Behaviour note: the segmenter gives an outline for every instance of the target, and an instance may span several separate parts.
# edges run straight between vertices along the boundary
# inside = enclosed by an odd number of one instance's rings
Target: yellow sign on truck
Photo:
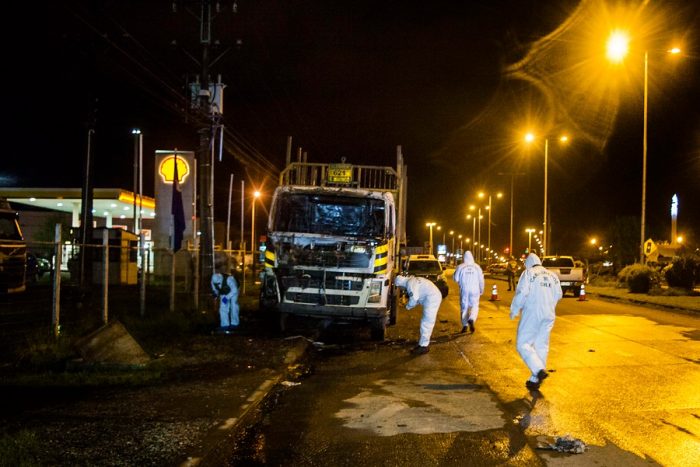
[[[328,170],[328,174],[327,179],[329,183],[340,184],[350,184],[352,181],[353,170],[352,169],[352,165],[348,164],[329,164]]]

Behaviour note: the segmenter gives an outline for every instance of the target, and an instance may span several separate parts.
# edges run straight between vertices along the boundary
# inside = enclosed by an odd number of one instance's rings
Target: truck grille
[[[316,294],[308,293],[286,292],[285,297],[286,301],[290,302],[323,305],[335,305],[348,306],[357,305],[359,302],[359,296],[336,295],[330,294]]]
[[[364,283],[362,280],[348,280],[345,276],[332,274],[327,273],[325,279],[315,271],[316,274],[305,274],[297,276],[285,276],[281,278],[282,285],[285,290],[291,287],[300,288],[308,288],[332,290],[357,291],[362,290]],[[352,276],[361,278],[363,276]]]

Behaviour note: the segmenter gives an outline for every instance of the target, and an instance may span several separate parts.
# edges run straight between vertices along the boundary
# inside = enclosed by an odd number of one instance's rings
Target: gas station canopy
[[[0,188],[0,198],[6,198],[8,202],[38,207],[50,210],[75,214],[80,212],[82,201],[82,192],[80,188]],[[137,213],[140,205],[142,209],[141,219],[153,219],[155,215],[155,198],[144,196],[140,199],[132,192],[116,188],[94,188],[93,193],[93,217],[110,217],[114,219],[128,219],[134,217],[134,202],[135,202]]]

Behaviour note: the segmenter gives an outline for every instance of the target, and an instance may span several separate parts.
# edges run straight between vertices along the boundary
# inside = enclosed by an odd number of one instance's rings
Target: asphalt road
[[[439,312],[430,353],[418,357],[408,354],[417,339],[421,309],[399,311],[398,325],[389,329],[387,342],[380,345],[368,343],[357,345],[317,344],[312,359],[313,375],[279,392],[257,424],[238,440],[229,459],[230,464],[319,465],[645,465],[692,466],[700,463],[700,317],[590,299],[581,302],[569,295],[560,302],[551,341],[549,369],[553,372],[538,394],[529,392],[523,385],[529,373],[513,347],[517,323],[507,317],[511,297],[501,281],[488,280],[475,334],[459,334],[458,292],[454,283]],[[584,454],[563,454],[537,448],[537,444],[568,434],[585,442],[589,448]],[[500,301],[489,301],[492,284],[498,284]]]

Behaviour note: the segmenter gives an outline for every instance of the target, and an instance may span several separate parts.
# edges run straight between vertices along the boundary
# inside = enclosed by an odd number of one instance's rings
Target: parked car
[[[51,264],[49,260],[45,258],[37,256],[34,252],[27,252],[27,265],[26,274],[27,280],[34,282],[42,277],[45,273],[49,273],[51,270]]]
[[[500,263],[495,263],[490,265],[486,268],[486,272],[492,274],[505,274],[506,272],[507,262],[502,262]]]
[[[406,262],[405,272],[410,275],[427,278],[437,285],[441,292],[444,299],[448,295],[449,287],[445,279],[443,267],[436,257],[432,255],[424,255],[410,255]]]
[[[568,291],[572,291],[575,297],[579,297],[582,284],[584,284],[586,277],[586,273],[584,267],[577,265],[575,259],[571,256],[546,256],[541,259],[543,266],[556,274],[560,281],[562,290],[564,294]]]

